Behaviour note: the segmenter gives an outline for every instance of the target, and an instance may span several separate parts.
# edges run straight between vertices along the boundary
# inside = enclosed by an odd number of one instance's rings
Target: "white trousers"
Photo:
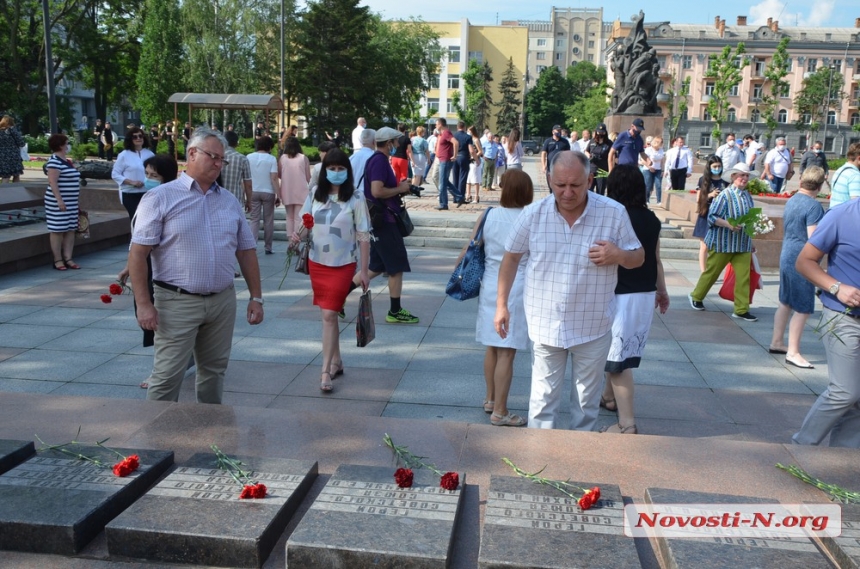
[[[599,404],[604,382],[604,368],[612,339],[611,332],[591,341],[565,349],[534,342],[531,393],[529,407],[528,427],[533,428],[551,429],[556,428],[556,423],[566,371],[568,355],[571,355],[573,384],[570,397],[570,430],[595,431],[599,410]]]

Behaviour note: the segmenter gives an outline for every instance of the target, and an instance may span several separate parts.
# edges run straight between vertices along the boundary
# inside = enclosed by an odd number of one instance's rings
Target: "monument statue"
[[[649,46],[643,24],[644,12],[640,10],[639,14],[632,18],[634,26],[630,33],[615,49],[610,64],[615,80],[615,85],[611,101],[610,114],[657,114],[662,113],[656,102],[658,79],[660,65],[657,59],[656,50]]]

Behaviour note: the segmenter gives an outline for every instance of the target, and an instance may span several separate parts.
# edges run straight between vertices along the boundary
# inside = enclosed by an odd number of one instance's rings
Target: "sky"
[[[648,3],[642,1],[620,0],[605,4],[600,1],[585,2],[577,0],[541,3],[518,0],[471,1],[455,0],[425,0],[417,2],[398,0],[364,0],[361,4],[369,6],[371,10],[391,19],[419,16],[426,21],[457,21],[465,17],[474,25],[493,25],[504,20],[548,20],[552,5],[562,8],[593,8],[604,7],[604,22],[619,19],[626,22],[641,9],[645,10],[645,22],[664,21],[689,24],[711,23],[718,14],[730,25],[735,24],[737,15],[747,15],[749,24],[765,23],[768,17],[772,17],[784,26],[796,26],[853,27],[855,18],[860,16],[860,0],[815,0],[803,2],[786,2],[779,0],[744,1],[730,0],[704,3],[666,0]]]

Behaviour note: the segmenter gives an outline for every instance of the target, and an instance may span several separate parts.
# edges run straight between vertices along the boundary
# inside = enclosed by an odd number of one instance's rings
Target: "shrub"
[[[759,178],[751,178],[748,183],[746,187],[747,191],[752,195],[757,195],[766,193],[770,193],[772,191],[769,184],[763,180]]]
[[[47,138],[43,136],[33,137],[29,135],[24,135],[24,139],[28,145],[28,152],[31,154],[50,154]]]
[[[828,161],[828,166],[830,170],[835,170],[842,166],[846,162],[846,158],[835,158]]]

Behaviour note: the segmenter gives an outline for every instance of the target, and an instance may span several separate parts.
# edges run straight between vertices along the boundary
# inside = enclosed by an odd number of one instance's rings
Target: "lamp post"
[[[285,83],[285,69],[284,65],[285,47],[284,27],[285,11],[284,4],[285,0],[281,0],[280,7],[280,89],[279,96],[281,100],[281,107],[280,120],[282,129],[286,128],[285,119],[285,103],[284,99]]]
[[[46,72],[46,85],[49,109],[49,132],[52,134],[59,132],[55,92],[55,85],[53,63],[51,45],[51,33],[49,11],[49,4],[48,0],[42,0],[43,21],[44,31],[45,50]]]
[[[835,65],[831,63],[829,67],[830,72],[827,92],[825,100],[823,142],[826,151],[826,140],[827,128],[829,117],[829,112],[831,100],[831,94],[833,74],[835,70]],[[832,151],[832,145],[831,148]]]
[[[756,134],[756,126],[759,118],[758,115],[758,106],[762,99],[758,97],[753,97],[752,101],[754,102],[754,111],[751,116],[751,123],[752,135],[755,140]]]

